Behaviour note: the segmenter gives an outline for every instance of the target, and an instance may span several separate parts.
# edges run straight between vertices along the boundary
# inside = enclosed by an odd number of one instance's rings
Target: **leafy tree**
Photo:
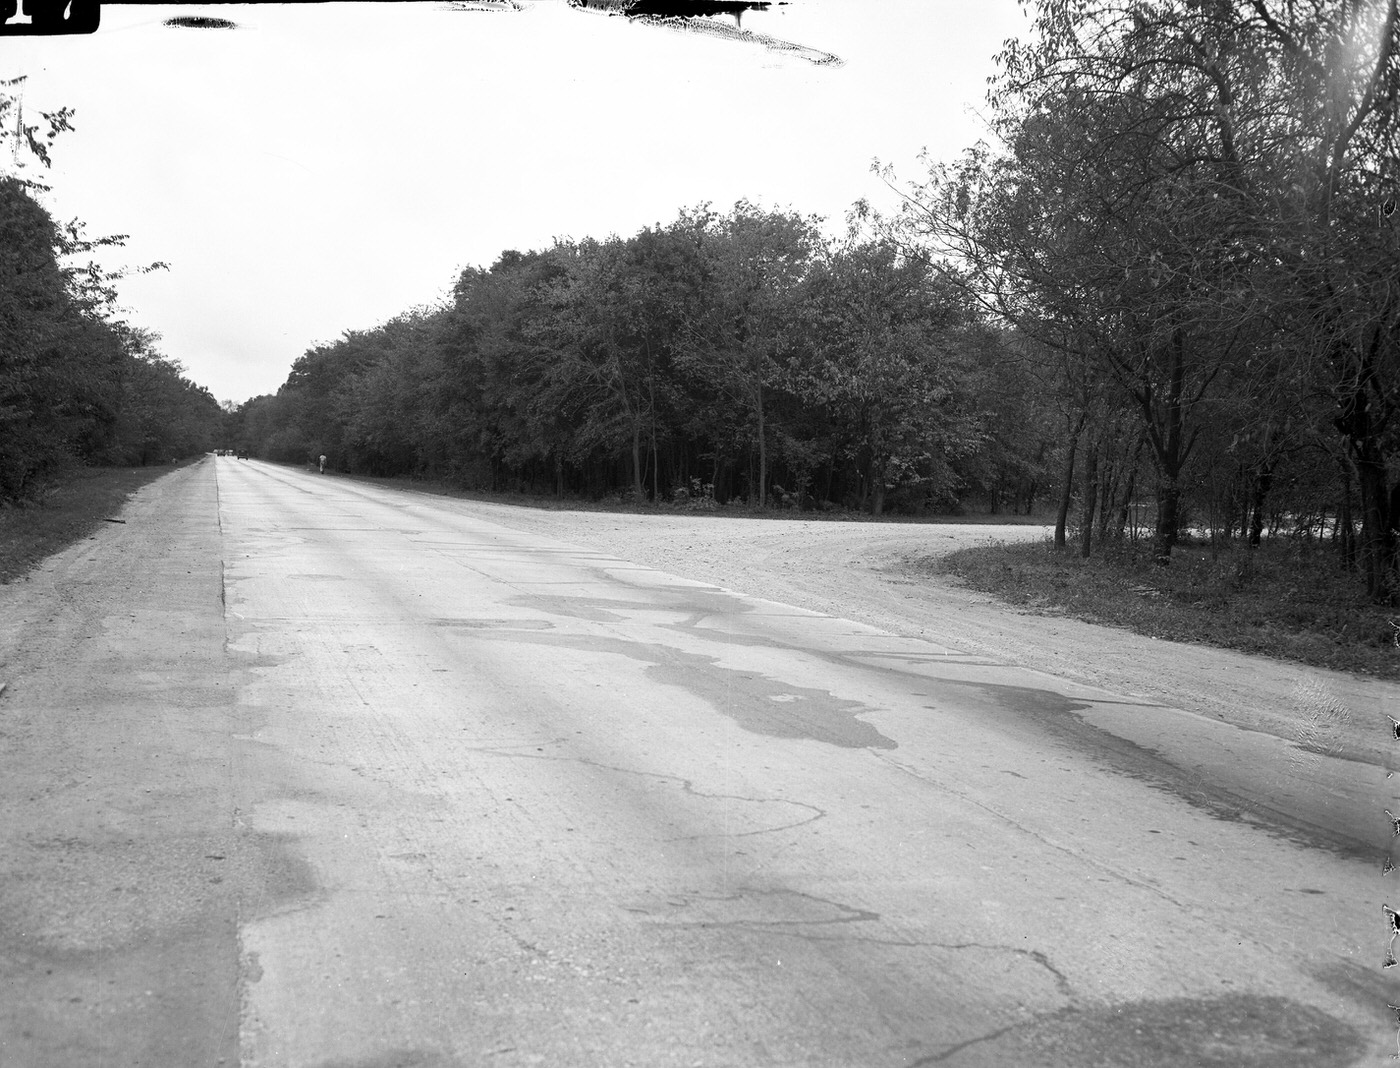
[[[0,79],[0,159],[9,158],[16,173],[12,175],[26,191],[45,190],[50,188],[40,180],[32,177],[26,168],[35,162],[47,169],[51,164],[50,149],[59,135],[72,129],[73,109],[64,107],[54,111],[30,111],[41,121],[27,122],[23,102],[23,89],[28,76],[20,76],[9,79]]]
[[[378,350],[378,356],[339,384],[334,392],[337,419],[344,425],[345,464],[353,470],[365,470],[374,475],[423,474],[430,470],[434,451],[431,439],[436,428],[433,417],[434,387],[440,374],[440,349],[436,341],[441,313],[431,309],[419,309],[400,315],[365,335],[367,344]]]
[[[821,243],[817,220],[790,212],[766,211],[744,199],[726,216],[703,215],[704,289],[685,325],[685,339],[680,358],[685,372],[708,383],[716,393],[715,423],[727,422],[730,440],[748,440],[758,455],[753,501],[759,508],[766,507],[769,468],[770,422],[774,394],[781,389],[786,364],[796,353],[801,332],[798,313],[802,281]],[[743,424],[723,416],[736,411],[744,416]]]
[[[115,283],[126,274],[79,258],[125,242],[122,236],[89,239],[77,220],[59,226],[33,195],[48,188],[25,170],[30,164],[50,165],[49,150],[57,135],[71,128],[69,108],[39,114],[40,123],[27,123],[20,94],[23,78],[0,82],[0,156],[8,155],[15,173],[0,177],[0,501],[16,502],[35,498],[72,463],[131,463],[178,457],[209,448],[220,417],[214,398],[184,377],[179,365],[154,351],[154,337],[133,329],[117,316]],[[140,270],[161,269],[161,263]]]
[[[981,332],[960,290],[932,275],[925,261],[903,257],[892,242],[878,240],[850,241],[815,264],[806,282],[810,356],[795,374],[801,396],[822,405],[832,423],[847,425],[845,437],[861,463],[863,497],[873,515],[882,514],[888,490],[918,486],[939,496],[951,497],[957,481],[948,460],[974,453],[981,441],[977,415],[960,404],[979,349],[990,348],[993,339]]]
[[[644,498],[643,442],[655,425],[656,356],[651,346],[650,324],[645,318],[645,285],[621,240],[614,239],[605,243],[585,242],[573,248],[566,261],[566,274],[550,293],[552,315],[546,345],[551,355],[556,384],[563,384],[575,401],[575,409],[581,417],[575,435],[575,449],[599,448],[610,453],[622,447],[629,449],[632,495],[639,500]]]
[[[210,393],[187,378],[180,363],[161,354],[157,349],[157,335],[119,323],[111,325],[126,355],[120,367],[118,388],[113,403],[115,415],[105,447],[94,459],[106,463],[136,465],[161,463],[208,451],[222,440],[223,412]]]
[[[548,250],[504,252],[491,267],[462,270],[449,308],[404,316],[307,352],[276,397],[255,399],[239,413],[243,430],[264,456],[296,460],[333,442],[338,464],[379,473],[433,473],[476,489],[571,488],[595,496],[619,492],[660,502],[682,488],[722,502],[738,487],[753,501],[808,502],[819,470],[821,499],[861,496],[874,511],[955,504],[970,486],[1028,485],[1043,455],[1021,459],[1013,442],[1023,421],[1003,416],[1001,395],[1016,395],[1003,333],[989,329],[961,290],[883,240],[855,240],[827,249],[815,221],[742,203],[726,217],[701,207],[627,238],[557,242]],[[737,467],[746,455],[751,463],[746,483]],[[992,448],[1001,449],[994,464],[981,461]]]
[[[505,251],[488,271],[468,267],[459,276],[442,334],[442,373],[438,401],[444,440],[450,442],[451,477],[495,489],[505,467],[524,471],[536,464],[548,465],[557,495],[562,495],[565,466],[589,451],[581,444],[579,398],[573,387],[573,370],[557,359],[554,304],[568,277],[570,260],[577,254],[573,245],[563,242],[544,252]]]
[[[1272,362],[1319,383],[1330,380],[1337,429],[1347,436],[1362,491],[1369,588],[1382,597],[1395,564],[1386,489],[1395,342],[1395,226],[1381,224],[1395,185],[1396,5],[1342,2],[1275,6],[1263,0],[1212,3],[1040,0],[1031,38],[1007,43],[990,97],[1001,151],[974,148],[958,166],[933,166],[928,180],[908,188],[902,234],[958,268],[983,304],[1033,339],[1064,355],[1067,383],[1080,382],[1080,411],[1067,440],[1068,459],[1108,381],[1133,403],[1158,473],[1156,555],[1165,564],[1180,527],[1183,481],[1211,412],[1244,420],[1235,438],[1259,443],[1252,479],[1257,514],[1272,483],[1272,465],[1309,423],[1257,404],[1228,402],[1255,375],[1240,369]],[[1326,353],[1326,366],[1309,375],[1305,353]]]
[[[59,239],[52,219],[15,178],[0,178],[0,499],[17,500],[34,496],[68,464],[95,449],[113,413],[110,408],[122,353],[114,333],[73,300],[55,250]]]

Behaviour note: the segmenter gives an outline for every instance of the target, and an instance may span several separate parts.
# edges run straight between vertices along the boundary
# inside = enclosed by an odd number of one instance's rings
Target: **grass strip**
[[[1121,628],[1158,639],[1209,645],[1320,667],[1400,680],[1400,610],[1370,603],[1358,576],[1344,567],[1329,546],[1278,539],[1253,550],[1186,543],[1175,548],[1169,568],[1156,567],[1146,544],[1106,547],[1086,561],[1070,550],[1057,552],[1049,541],[967,548],[940,558],[922,558],[913,562],[915,569],[956,576],[969,586],[1034,614],[1059,615]]]

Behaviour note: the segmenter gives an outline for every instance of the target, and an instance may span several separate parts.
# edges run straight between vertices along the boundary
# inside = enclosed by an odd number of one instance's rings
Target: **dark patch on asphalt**
[[[371,1057],[351,1060],[338,1059],[316,1062],[311,1068],[453,1068],[463,1062],[436,1051],[406,1048],[378,1054]],[[514,1047],[492,1051],[500,1053],[512,1052]]]
[[[624,600],[595,597],[576,597],[564,595],[529,594],[509,598],[506,603],[534,611],[592,622],[623,622],[626,618],[624,612],[658,610],[657,606]]]
[[[936,684],[975,688],[991,698],[999,707],[1025,716],[1038,718],[1049,716],[1060,718],[1093,707],[1090,702],[1069,698],[1054,690],[984,682],[965,682],[953,680],[935,679]]]
[[[849,650],[841,654],[844,659],[858,662],[864,660],[886,660],[910,665],[955,663],[961,665],[992,666],[1001,666],[1001,663],[986,657],[959,651],[940,651],[920,652],[873,650]],[[922,639],[902,639],[909,641]]]
[[[1358,1006],[1369,1007],[1374,1014],[1377,1027],[1392,1032],[1396,1024],[1394,1013],[1387,1010],[1387,1003],[1395,1000],[1394,979],[1379,968],[1358,963],[1353,960],[1335,958],[1327,963],[1312,963],[1308,969],[1313,979],[1339,999]]]
[[[629,641],[619,638],[484,631],[482,636],[619,656],[646,664],[645,674],[656,682],[681,688],[701,699],[751,733],[780,738],[814,740],[844,748],[896,749],[897,743],[857,716],[876,710],[862,703],[835,697],[829,691],[793,685],[759,673],[721,667],[715,657],[685,652],[660,644]]]
[[[1374,842],[1332,828],[1316,825],[1296,815],[1242,795],[1169,762],[1157,752],[1085,721],[1077,712],[1093,707],[1089,702],[1073,700],[1053,691],[980,682],[941,679],[928,682],[930,687],[949,687],[990,697],[997,707],[1017,714],[1017,730],[1039,730],[1064,747],[1087,756],[1107,769],[1136,779],[1153,788],[1167,792],[1220,821],[1251,825],[1304,847],[1324,850],[1348,859],[1371,861],[1377,856]]]
[[[0,870],[0,979],[9,991],[0,1001],[0,1027],[7,1064],[71,1064],[73,1049],[92,1051],[89,1063],[204,1064],[237,1061],[238,994],[244,961],[238,960],[238,924],[284,908],[317,891],[314,875],[287,836],[238,832],[226,825],[184,834],[167,834],[157,825],[148,833],[125,835],[97,832],[33,835],[8,843]]]
[[[208,923],[190,924],[112,952],[88,953],[65,957],[6,957],[0,979],[5,995],[0,1000],[0,1060],[5,1066],[147,1065],[236,1065],[238,1061],[236,924],[232,917],[211,916]]]
[[[544,620],[495,618],[441,617],[418,621],[434,627],[453,629],[482,629],[547,630],[552,629],[554,624]]]
[[[714,928],[729,927],[806,934],[816,931],[833,931],[848,925],[881,922],[881,913],[784,887],[769,888],[741,887],[725,895],[672,894],[665,917],[672,925]]]
[[[638,613],[683,613],[689,617],[682,626],[693,628],[704,618],[731,616],[754,612],[754,605],[733,594],[705,587],[638,587],[650,599],[644,600],[551,594],[524,594],[511,598],[508,603],[535,611],[594,622],[621,622]]]
[[[771,639],[755,635],[723,631],[710,627],[703,627],[699,625],[707,617],[698,615],[679,623],[673,624],[658,624],[660,629],[670,630],[682,635],[688,640],[698,640],[708,643],[743,648],[777,648],[794,650],[798,647],[787,644],[780,644]],[[826,655],[818,652],[812,655]]]
[[[1276,1068],[1347,1068],[1366,1052],[1367,1042],[1356,1028],[1316,1008],[1288,998],[1233,993],[1219,998],[1185,998],[1141,1001],[1061,1011],[1024,1026],[1013,1026],[911,1062],[915,1065],[983,1065],[1032,1064],[1040,1068]]]
[[[1348,859],[1373,860],[1376,852],[1369,837],[1315,824],[1298,815],[1245,796],[1168,761],[1161,754],[1085,721],[1079,713],[1094,707],[1093,702],[1071,698],[1053,689],[933,677],[920,673],[915,677],[941,711],[981,707],[995,713],[1013,713],[1015,731],[1037,730],[1049,736],[1047,740],[1090,758],[1106,769],[1133,778],[1184,801],[1217,820],[1252,825],[1300,846],[1324,850]],[[660,681],[676,683],[707,699],[750,731],[777,737],[810,737],[840,745],[897,748],[896,743],[853,716],[866,708],[851,702],[853,712],[819,714],[815,720],[807,718],[810,709],[794,708],[786,715],[749,700],[734,701],[736,675],[749,682],[759,677],[715,668],[713,658],[675,652],[663,646],[635,643],[635,648],[663,651],[643,658],[654,664],[647,672]],[[526,595],[513,600],[531,609],[598,622],[624,622],[640,613],[683,612],[688,618],[667,628],[724,644],[792,649],[791,645],[699,627],[702,620],[753,611],[755,606],[730,593],[661,588],[647,592],[664,597],[659,603],[559,595]],[[830,661],[883,670],[860,660],[872,657],[871,651],[812,653]],[[803,731],[802,723],[855,723],[862,731]],[[597,648],[595,642],[580,640],[577,648]],[[903,654],[884,654],[892,659],[904,659]],[[883,668],[900,674],[900,666]]]
[[[661,683],[679,686],[707,701],[745,730],[770,737],[808,739],[846,748],[896,749],[896,743],[856,716],[875,710],[859,702],[834,697],[829,691],[796,686],[759,674],[718,667],[715,658],[696,654],[685,654],[656,645],[665,658],[647,668],[647,674]]]
[[[295,850],[295,840],[284,836],[226,830],[175,835],[167,833],[121,835],[89,831],[83,834],[26,836],[11,843],[0,869],[0,949],[4,956],[72,960],[160,941],[173,932],[239,913],[248,921],[316,891],[313,871]]]

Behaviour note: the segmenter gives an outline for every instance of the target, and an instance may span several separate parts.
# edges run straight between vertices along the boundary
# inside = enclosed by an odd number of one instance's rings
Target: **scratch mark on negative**
[[[1383,914],[1386,918],[1389,931],[1389,938],[1385,957],[1382,963],[1382,968],[1389,968],[1395,966],[1397,962],[1394,956],[1393,949],[1395,941],[1400,932],[1400,915],[1388,905],[1382,904]]]

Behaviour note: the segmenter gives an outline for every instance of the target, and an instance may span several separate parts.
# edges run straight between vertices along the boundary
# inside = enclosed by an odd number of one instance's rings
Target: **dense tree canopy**
[[[113,283],[122,275],[80,258],[100,247],[121,244],[122,237],[86,239],[78,222],[58,225],[36,197],[45,187],[25,173],[22,163],[48,164],[52,139],[68,127],[68,110],[41,115],[42,124],[26,125],[16,118],[0,136],[17,173],[0,175],[0,505],[32,500],[74,463],[145,464],[188,456],[212,448],[222,420],[219,405],[209,393],[186,378],[180,365],[159,353],[155,335],[133,329],[117,316]],[[0,82],[0,118],[19,114],[12,91],[17,81]]]
[[[155,336],[134,330],[109,315],[103,303],[94,301],[87,287],[60,264],[59,251],[64,247],[54,221],[17,179],[0,176],[0,501],[14,502],[33,498],[74,463],[141,464],[166,461],[211,449],[220,426],[220,410],[213,396],[184,377],[181,367],[155,350]]]
[[[1396,407],[1400,348],[1400,235],[1396,118],[1400,86],[1396,2],[1356,2],[1039,0],[1032,37],[1006,46],[990,98],[996,147],[977,146],[956,164],[931,163],[927,179],[903,187],[906,206],[890,230],[910,254],[923,254],[990,311],[1056,356],[1062,402],[1070,412],[1065,484],[1069,486],[1080,433],[1088,436],[1084,495],[1096,485],[1100,460],[1121,466],[1145,447],[1155,475],[1155,540],[1158,562],[1167,563],[1179,531],[1206,521],[1226,534],[1243,529],[1257,543],[1270,503],[1285,525],[1307,529],[1332,507],[1339,543],[1351,552],[1353,488],[1361,515],[1360,554],[1371,594],[1389,599],[1396,591]],[[1138,432],[1122,433],[1124,415]]]
[[[835,504],[882,512],[891,501],[904,510],[953,507],[968,492],[1030,505],[1044,457],[1023,461],[1013,439],[1027,428],[1006,426],[979,385],[1006,354],[1007,340],[961,292],[889,242],[868,235],[830,243],[816,220],[741,202],[725,214],[702,207],[625,239],[562,241],[545,250],[503,253],[491,268],[462,271],[450,306],[414,312],[306,353],[275,397],[256,398],[242,411],[248,443],[268,457],[296,461],[325,452],[342,470],[439,476],[484,489],[520,488],[659,501],[747,501],[753,506]],[[983,448],[998,426],[1008,435],[999,460],[988,467]]]
[[[723,213],[704,205],[626,238],[560,240],[547,249],[503,252],[491,267],[463,270],[445,307],[418,310],[306,353],[278,394],[249,401],[230,426],[263,455],[296,462],[325,452],[341,470],[442,477],[466,486],[690,503],[864,508],[870,512],[1057,504],[1056,544],[1066,546],[1072,514],[1079,551],[1144,533],[1164,566],[1182,535],[1255,546],[1271,534],[1316,540],[1326,531],[1378,600],[1396,598],[1400,484],[1400,225],[1396,125],[1400,78],[1396,0],[1150,0],[1036,0],[1032,33],[1005,46],[989,95],[990,140],[902,185],[903,210],[885,219],[859,205],[845,239],[826,238],[821,220],[742,201]]]

